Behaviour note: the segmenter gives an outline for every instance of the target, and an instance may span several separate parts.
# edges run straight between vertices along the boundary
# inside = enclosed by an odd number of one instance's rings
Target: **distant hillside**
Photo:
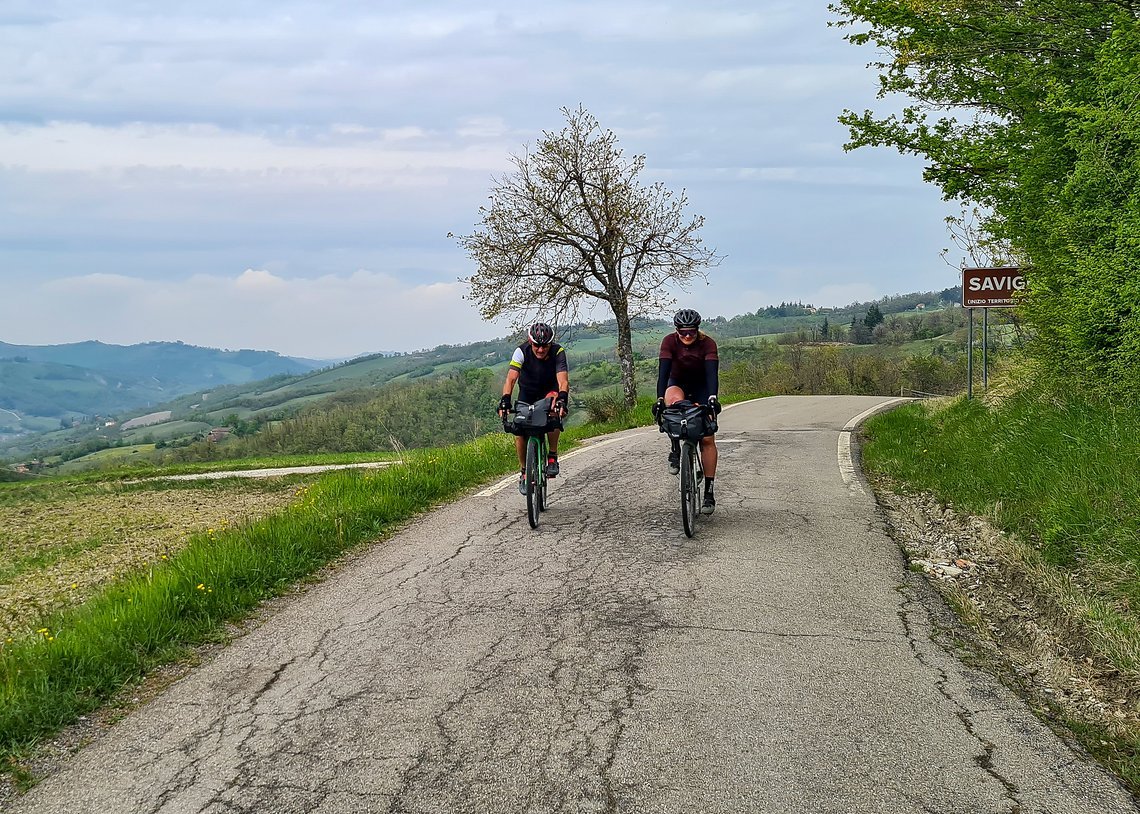
[[[265,421],[293,416],[314,405],[330,404],[341,394],[477,368],[489,368],[500,382],[511,354],[522,337],[512,336],[464,345],[448,345],[407,353],[377,353],[327,367],[252,379],[254,366],[202,365],[202,375],[195,379],[185,376],[178,386],[138,378],[98,376],[85,367],[48,368],[46,362],[0,362],[0,393],[15,366],[40,365],[38,383],[56,382],[56,390],[74,393],[75,404],[84,396],[91,405],[114,405],[121,389],[135,399],[133,408],[92,407],[87,413],[113,413],[120,423],[113,427],[90,421],[75,427],[62,427],[58,417],[40,425],[36,435],[4,439],[4,427],[11,426],[12,415],[3,411],[7,404],[0,399],[0,459],[22,459],[45,455],[58,448],[80,446],[98,438],[107,443],[176,442],[204,434],[212,427],[237,422]],[[872,304],[885,315],[899,314],[921,319],[920,310],[938,311],[960,301],[960,288],[895,296],[843,308],[819,309],[800,303],[784,303],[730,318],[706,315],[705,328],[725,347],[756,337],[770,337],[800,331],[817,332],[825,321],[835,328],[863,319]],[[566,346],[576,393],[616,383],[614,360],[616,329],[612,321],[586,325],[558,326],[559,340]],[[669,320],[637,320],[633,338],[635,355],[651,368],[662,336],[673,328]],[[162,349],[137,345],[118,350],[147,349],[153,357],[201,350],[232,364],[236,360],[302,364],[271,353],[211,351],[168,342]],[[139,426],[120,422],[168,411],[169,420]],[[56,352],[60,348],[78,348],[80,353],[91,353],[100,343],[83,343],[78,346],[55,346],[35,350]],[[0,358],[14,352],[14,346],[0,345]],[[229,378],[237,373],[246,378]]]
[[[177,342],[158,342],[119,347],[95,341],[51,346],[25,346],[0,342],[0,435],[43,430],[80,417],[113,416],[171,400],[187,392],[254,381],[281,374],[300,374],[314,369],[319,363],[285,357],[275,352],[247,350],[230,351],[193,346]]]

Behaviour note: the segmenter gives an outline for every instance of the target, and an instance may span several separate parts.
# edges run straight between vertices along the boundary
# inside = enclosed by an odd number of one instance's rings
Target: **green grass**
[[[718,346],[726,346],[755,347],[763,343],[768,342],[775,343],[784,333],[773,333],[771,334],[763,334],[751,336],[737,337],[718,340]]]
[[[1056,402],[1024,393],[992,408],[977,400],[960,399],[944,409],[926,404],[913,404],[876,417],[865,427],[870,440],[863,454],[868,470],[882,472],[919,489],[927,490],[975,514],[991,516],[1001,527],[1036,542],[1050,565],[1068,567],[1100,561],[1140,567],[1140,409],[1113,407],[1082,402]],[[1116,586],[1140,609],[1140,584]]]
[[[14,578],[24,573],[35,570],[41,570],[82,552],[93,550],[104,544],[104,540],[96,538],[91,538],[64,545],[52,547],[46,550],[36,552],[0,563],[0,583],[9,582]]]
[[[100,450],[70,461],[62,462],[58,467],[58,472],[65,475],[94,467],[113,468],[118,465],[130,465],[132,459],[144,461],[155,452],[155,446],[152,442],[147,444],[137,444]]]

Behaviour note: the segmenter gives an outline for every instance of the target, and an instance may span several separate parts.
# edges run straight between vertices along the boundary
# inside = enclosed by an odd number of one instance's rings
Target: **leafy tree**
[[[872,304],[869,308],[863,320],[867,328],[873,329],[885,320],[882,312],[876,304]]]
[[[644,187],[637,178],[645,167],[645,155],[625,158],[612,131],[603,131],[595,118],[581,107],[562,110],[568,124],[559,133],[544,131],[533,152],[511,157],[516,172],[495,182],[489,206],[479,208],[481,225],[474,233],[456,238],[478,268],[469,279],[470,296],[486,320],[512,313],[520,324],[538,315],[555,322],[575,321],[583,303],[606,303],[616,318],[617,350],[625,402],[632,407],[636,398],[631,322],[637,317],[660,313],[675,302],[669,287],[684,287],[720,260],[714,251],[705,247],[698,233],[705,219],[698,215],[686,220],[686,192],[676,195],[658,182]]]
[[[871,329],[867,326],[865,318],[860,320],[858,317],[852,319],[849,334],[850,341],[855,344],[867,344],[871,342]]]
[[[1026,319],[1038,336],[1032,348],[1056,376],[1090,387],[1106,386],[1119,395],[1140,393],[1140,199],[1140,107],[1135,90],[1140,79],[1140,0],[841,0],[832,4],[840,26],[860,28],[846,37],[851,43],[873,45],[888,58],[872,64],[880,70],[880,96],[901,93],[915,101],[896,116],[846,111],[841,118],[853,135],[848,147],[883,145],[926,158],[925,178],[939,185],[947,198],[978,205],[989,240],[1008,245],[1008,254],[1026,267],[1029,286],[1023,305]]]

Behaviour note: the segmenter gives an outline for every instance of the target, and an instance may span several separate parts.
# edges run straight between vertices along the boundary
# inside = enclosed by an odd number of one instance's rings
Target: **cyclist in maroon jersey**
[[[675,332],[664,337],[660,347],[657,401],[653,408],[654,417],[659,420],[661,412],[667,406],[686,399],[694,403],[704,405],[715,415],[722,411],[718,398],[718,372],[719,364],[716,341],[700,331],[701,316],[696,310],[682,308],[674,317]],[[712,514],[715,508],[714,483],[718,454],[714,436],[710,435],[700,441],[705,488],[701,511],[705,514]],[[671,438],[672,448],[668,458],[670,473],[679,473],[680,441]]]

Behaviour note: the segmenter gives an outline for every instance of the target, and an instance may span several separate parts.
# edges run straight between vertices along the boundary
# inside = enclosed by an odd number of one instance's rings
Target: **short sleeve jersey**
[[[706,377],[705,361],[718,361],[716,340],[704,334],[699,334],[697,340],[687,347],[675,332],[666,335],[661,344],[659,358],[672,360],[669,376],[672,380],[694,386],[704,384]]]
[[[517,347],[508,366],[519,371],[519,382],[520,398],[527,401],[533,401],[543,397],[549,392],[557,390],[557,372],[569,372],[564,348],[558,343],[552,343],[546,359],[538,359],[529,342]]]

